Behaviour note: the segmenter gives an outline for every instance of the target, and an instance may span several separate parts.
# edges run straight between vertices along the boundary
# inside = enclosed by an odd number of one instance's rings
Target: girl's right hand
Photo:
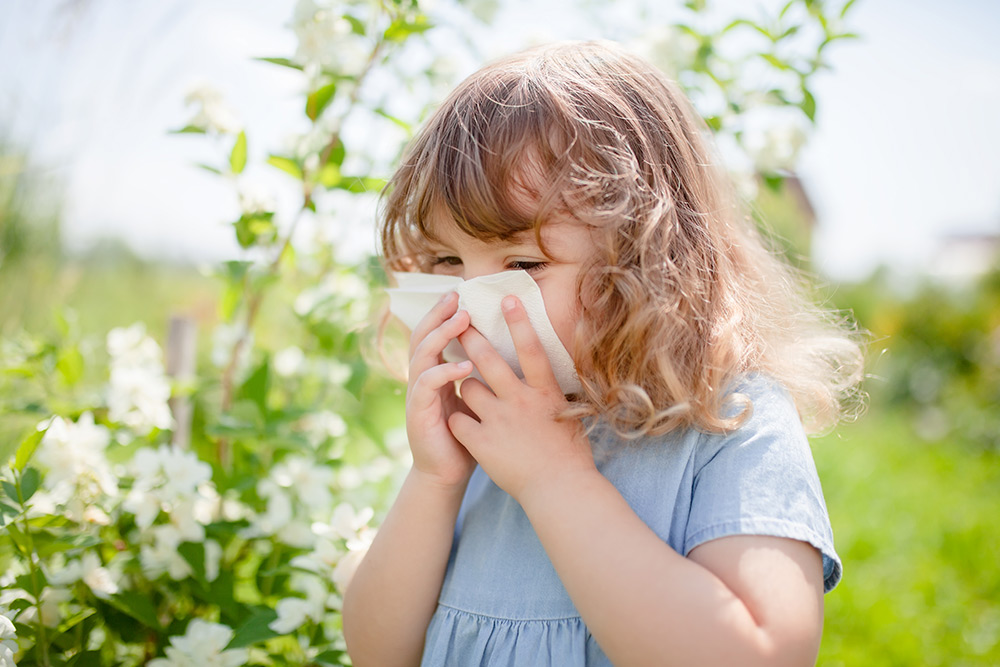
[[[468,451],[453,437],[447,422],[453,412],[469,412],[455,392],[455,382],[469,376],[473,367],[472,362],[452,363],[444,362],[442,354],[447,345],[470,326],[469,313],[459,310],[457,293],[451,291],[426,315],[412,332],[406,401],[406,424],[408,438],[414,461],[413,467],[432,481],[448,487],[466,483],[476,463]]]

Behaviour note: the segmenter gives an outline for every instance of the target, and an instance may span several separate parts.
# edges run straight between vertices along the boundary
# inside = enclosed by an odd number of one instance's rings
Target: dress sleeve
[[[737,389],[752,400],[752,414],[740,429],[724,435],[705,435],[696,454],[690,516],[684,538],[684,555],[707,541],[731,535],[761,535],[787,538],[808,542],[822,553],[825,592],[832,590],[842,577],[842,564],[834,549],[832,531],[819,479],[807,439],[791,398],[779,385],[758,378]]]

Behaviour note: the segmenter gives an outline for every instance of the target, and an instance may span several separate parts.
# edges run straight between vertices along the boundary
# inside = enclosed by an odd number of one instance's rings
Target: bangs
[[[468,235],[485,242],[510,240],[531,230],[541,246],[540,224],[569,211],[565,195],[569,188],[568,165],[573,163],[568,151],[574,143],[570,124],[561,119],[551,94],[514,67],[488,78],[467,81],[445,102],[415,142],[389,184],[384,201],[383,248],[386,260],[395,268],[402,268],[399,262],[416,263],[429,242],[437,241],[434,229],[438,221],[448,221]]]

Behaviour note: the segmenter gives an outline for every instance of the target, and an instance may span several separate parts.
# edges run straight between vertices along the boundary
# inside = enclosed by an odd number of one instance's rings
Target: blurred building
[[[1000,265],[1000,233],[958,233],[942,237],[927,266],[927,276],[945,283],[960,286],[970,285],[986,274]]]

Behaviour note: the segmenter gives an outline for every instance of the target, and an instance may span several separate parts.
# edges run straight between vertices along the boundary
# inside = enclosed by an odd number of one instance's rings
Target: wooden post
[[[196,360],[197,327],[193,318],[182,316],[171,316],[167,339],[166,362],[166,373],[176,382],[183,384],[195,380]],[[190,446],[191,432],[191,424],[193,409],[190,399],[185,395],[170,398],[170,407],[175,421],[172,442],[177,448],[186,449]]]

